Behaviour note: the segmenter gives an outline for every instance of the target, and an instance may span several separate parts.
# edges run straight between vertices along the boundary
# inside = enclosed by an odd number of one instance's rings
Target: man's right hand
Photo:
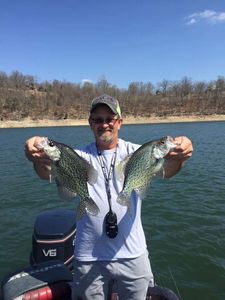
[[[33,162],[34,160],[35,162],[36,158],[45,158],[47,157],[43,150],[41,150],[36,146],[42,141],[43,137],[35,136],[30,138],[25,142],[25,154],[28,159]]]
[[[38,148],[37,145],[39,145],[43,138],[44,137],[35,136],[30,138],[25,142],[25,154],[28,160],[32,161],[33,162],[34,168],[39,177],[43,179],[49,179],[51,168],[51,161],[47,156],[44,151]]]

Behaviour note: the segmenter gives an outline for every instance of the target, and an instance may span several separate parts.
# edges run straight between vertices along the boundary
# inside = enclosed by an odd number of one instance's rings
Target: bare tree
[[[170,82],[168,80],[164,79],[159,83],[158,84],[158,90],[159,90],[161,94],[166,95],[167,95],[170,85]]]
[[[192,93],[193,88],[192,84],[192,80],[189,78],[185,76],[180,82],[180,91],[182,96],[186,96]]]
[[[206,92],[207,88],[207,85],[204,81],[200,81],[193,84],[193,93],[198,95],[202,95]]]
[[[86,118],[88,114],[91,99],[103,93],[109,94],[119,99],[121,104],[124,115],[143,116],[153,116],[180,115],[198,113],[206,114],[225,113],[225,78],[221,76],[207,83],[203,81],[193,82],[190,78],[186,77],[174,82],[164,79],[158,84],[159,91],[158,96],[154,94],[155,88],[151,82],[131,82],[127,89],[121,89],[109,83],[104,76],[95,84],[88,82],[84,84],[67,82],[58,80],[39,82],[32,75],[24,75],[17,71],[15,71],[10,75],[0,71],[0,120],[8,119],[17,120],[27,117],[35,119],[50,118],[58,119],[75,118]]]

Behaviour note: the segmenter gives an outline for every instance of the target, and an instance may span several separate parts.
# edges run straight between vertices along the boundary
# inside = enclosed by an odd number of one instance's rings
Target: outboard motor
[[[75,243],[76,225],[76,221],[75,212],[70,210],[60,208],[44,212],[39,215],[38,216],[35,223],[34,228],[32,239],[32,251],[30,257],[30,265],[36,265],[40,263],[49,261],[54,260],[61,260],[72,272],[73,266],[74,251]]]

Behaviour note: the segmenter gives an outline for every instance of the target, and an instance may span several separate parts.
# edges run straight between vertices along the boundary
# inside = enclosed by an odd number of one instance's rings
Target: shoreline
[[[210,115],[206,116],[202,115],[193,115],[189,116],[178,116],[156,117],[133,117],[129,116],[123,118],[123,124],[127,125],[136,124],[149,124],[172,123],[196,122],[224,121],[225,121],[225,115]],[[14,121],[8,120],[4,121],[0,121],[0,128],[21,128],[44,127],[52,127],[73,126],[88,126],[88,123],[87,119],[81,119],[53,120],[48,119],[38,120],[25,119],[20,121]]]

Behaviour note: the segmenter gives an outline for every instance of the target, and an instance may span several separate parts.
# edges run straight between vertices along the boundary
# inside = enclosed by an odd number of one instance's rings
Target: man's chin
[[[99,136],[99,138],[102,142],[106,143],[110,143],[112,140],[112,136],[111,135],[103,134]]]

